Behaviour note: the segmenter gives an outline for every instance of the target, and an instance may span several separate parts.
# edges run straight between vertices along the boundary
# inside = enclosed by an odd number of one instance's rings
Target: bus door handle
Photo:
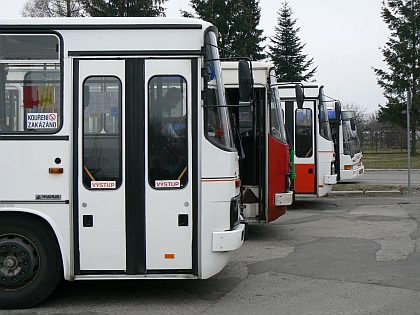
[[[179,214],[178,217],[178,226],[187,226],[189,225],[188,214]]]

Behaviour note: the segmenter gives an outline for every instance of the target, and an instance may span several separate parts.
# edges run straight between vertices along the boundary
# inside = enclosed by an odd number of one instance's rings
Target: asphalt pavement
[[[208,280],[144,280],[86,281],[62,282],[54,293],[44,302],[31,309],[23,310],[0,310],[0,315],[144,315],[154,314],[165,315],[218,315],[222,314],[265,315],[420,315],[420,309],[420,195],[414,196],[401,195],[397,197],[339,197],[315,197],[298,200],[288,208],[286,214],[270,224],[249,225],[249,238],[239,250],[233,252],[229,264],[218,274]]]

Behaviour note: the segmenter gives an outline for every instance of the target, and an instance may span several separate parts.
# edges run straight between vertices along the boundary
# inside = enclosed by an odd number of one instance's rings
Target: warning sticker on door
[[[57,128],[57,122],[58,118],[56,113],[27,113],[27,129],[46,129]]]

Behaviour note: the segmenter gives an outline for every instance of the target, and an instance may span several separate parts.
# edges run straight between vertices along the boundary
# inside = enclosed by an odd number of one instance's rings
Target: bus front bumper
[[[324,175],[324,184],[330,184],[328,185],[337,184],[337,174],[333,174],[335,175]]]
[[[293,193],[291,190],[290,192],[280,193],[276,193],[275,196],[275,206],[284,206],[291,205],[293,202]]]
[[[234,230],[221,232],[213,232],[212,247],[212,251],[232,251],[237,249],[241,247],[244,241],[245,237],[245,224],[241,223]]]

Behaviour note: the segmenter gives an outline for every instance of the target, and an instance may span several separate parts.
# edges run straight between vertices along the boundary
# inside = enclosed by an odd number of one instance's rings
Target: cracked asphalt
[[[317,198],[303,198],[290,207],[285,215],[269,225],[252,225],[249,229],[249,238],[239,250],[233,253],[230,263],[221,273],[208,280],[149,280],[127,281],[87,281],[63,282],[52,296],[39,306],[28,310],[0,311],[0,314],[82,314],[86,315],[109,314],[249,314],[341,314],[396,314],[401,315],[420,314],[420,194],[355,198],[342,196]]]

